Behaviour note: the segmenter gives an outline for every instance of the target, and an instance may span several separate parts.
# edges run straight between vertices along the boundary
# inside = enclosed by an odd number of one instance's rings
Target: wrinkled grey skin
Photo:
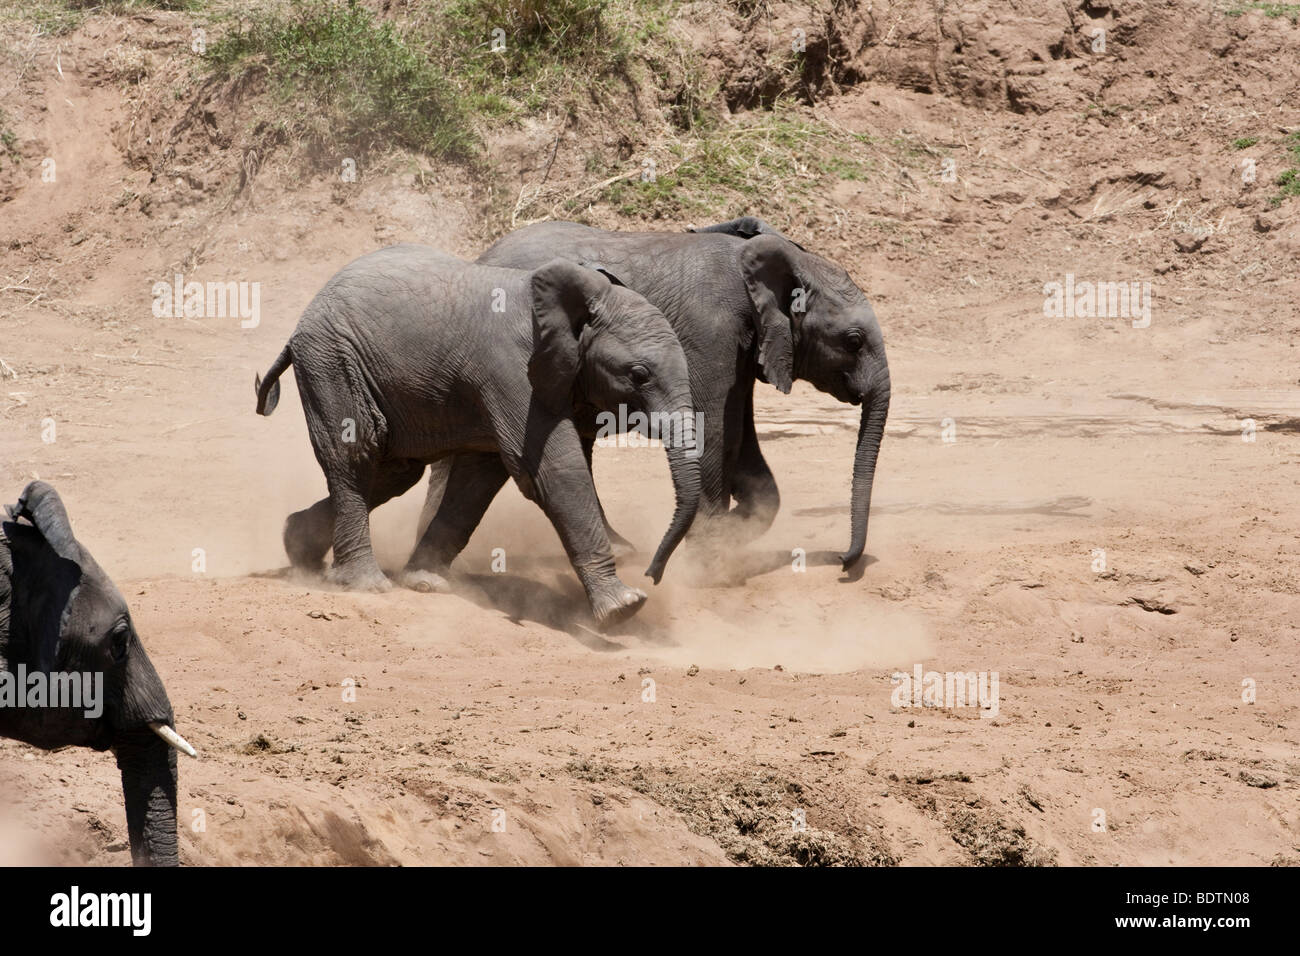
[[[555,527],[602,627],[634,614],[647,596],[619,581],[595,490],[573,420],[574,405],[616,406],[693,416],[685,356],[667,320],[641,297],[594,270],[560,259],[529,272],[473,265],[419,245],[398,245],[361,257],[335,275],[310,303],[281,355],[258,385],[258,413],[270,415],[279,397],[278,375],[293,364],[316,457],[326,475],[330,496],[286,521],[284,540],[292,563],[318,569],[332,545],[335,559],[327,577],[350,588],[385,590],[392,586],[375,561],[369,534],[369,511],[418,482],[427,463],[455,454],[452,479],[460,494],[431,521],[403,572],[400,583],[421,590],[444,590],[447,568],[468,542],[493,497],[509,477],[542,508]],[[648,573],[656,579],[692,521],[699,499],[699,463],[680,443],[667,449],[678,507]],[[342,441],[345,419],[354,422],[355,442]]]
[[[30,674],[103,672],[103,714],[97,718],[86,718],[84,708],[0,707],[0,734],[45,749],[75,746],[114,750],[121,774],[131,851],[135,865],[177,866],[178,862],[176,819],[177,753],[149,728],[150,722],[174,723],[172,708],[162,684],[137,635],[126,604],[117,588],[73,535],[64,507],[54,488],[40,481],[29,484],[0,527],[0,669],[16,673],[22,663]]]
[[[863,406],[853,467],[850,545],[840,556],[845,571],[859,560],[864,550],[874,472],[892,392],[881,330],[867,298],[841,268],[787,240],[757,218],[745,217],[687,234],[612,232],[563,221],[531,225],[502,238],[482,255],[478,262],[524,269],[557,256],[577,261],[598,261],[667,316],[687,355],[693,405],[703,415],[702,488],[698,533],[719,532],[732,543],[750,540],[769,528],[779,507],[778,487],[758,445],[753,417],[754,380],[765,380],[786,394],[798,378],[844,402]],[[425,517],[441,495],[456,493],[455,484],[433,469]],[[588,454],[596,431],[593,418],[578,419]],[[801,312],[796,290],[804,290]],[[738,506],[727,514],[733,496]]]

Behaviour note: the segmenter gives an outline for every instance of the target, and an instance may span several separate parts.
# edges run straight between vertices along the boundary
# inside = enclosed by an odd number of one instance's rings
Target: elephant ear
[[[788,395],[793,381],[794,329],[791,317],[788,313],[795,291],[800,285],[792,255],[793,244],[778,236],[764,235],[746,242],[740,254],[741,269],[754,309],[755,332],[758,343],[758,361],[765,380]]]
[[[53,487],[42,481],[34,481],[29,484],[21,494],[17,505],[5,507],[10,519],[26,518],[41,534],[57,555],[80,566],[85,562],[83,552],[72,531],[66,511],[60,497]]]
[[[609,280],[599,273],[566,260],[556,259],[533,272],[531,279],[533,350],[528,367],[529,379],[535,393],[544,405],[555,414],[568,415],[573,411],[573,389],[579,369],[579,336],[583,327],[593,318],[593,309],[610,287]]]
[[[9,537],[9,616],[12,638],[14,625],[20,622],[27,643],[23,652],[29,667],[46,672],[56,666],[61,641],[88,563],[94,566],[73,535],[66,511],[56,491],[47,483],[36,481],[26,486],[16,505],[4,508],[9,517],[25,534],[17,533]],[[18,523],[21,518],[31,523],[31,530]],[[36,545],[38,533],[46,546]]]

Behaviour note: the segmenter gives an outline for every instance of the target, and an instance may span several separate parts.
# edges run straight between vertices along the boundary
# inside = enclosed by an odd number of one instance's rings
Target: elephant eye
[[[128,649],[130,637],[130,625],[125,619],[116,624],[110,634],[110,644],[111,654],[114,661],[121,662],[125,657]]]
[[[634,384],[639,386],[647,383],[650,379],[650,372],[644,365],[638,364],[630,366],[629,375]]]
[[[865,337],[861,331],[857,329],[851,329],[846,334],[845,340],[847,348],[851,351],[857,351],[861,349],[865,341]]]

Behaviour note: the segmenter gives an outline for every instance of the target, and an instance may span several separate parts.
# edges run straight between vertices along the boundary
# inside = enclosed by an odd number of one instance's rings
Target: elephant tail
[[[280,393],[279,377],[293,362],[290,345],[286,344],[267,372],[265,378],[259,375],[255,376],[255,389],[257,396],[257,414],[265,416],[271,415],[278,404]]]

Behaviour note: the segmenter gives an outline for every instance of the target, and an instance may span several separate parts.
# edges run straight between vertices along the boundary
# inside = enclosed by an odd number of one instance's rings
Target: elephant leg
[[[368,398],[368,390],[352,355],[325,355],[321,363],[300,362],[295,368],[312,447],[326,478],[333,515],[332,537],[333,563],[324,576],[330,581],[353,590],[387,591],[393,587],[375,560],[370,537],[369,513],[374,502],[399,484],[393,471],[411,473],[413,463],[405,461],[384,462],[379,451],[386,443],[387,424],[378,408]],[[315,506],[313,520],[317,533],[328,514],[327,508]],[[406,487],[419,478],[417,470]],[[305,518],[297,526],[306,527]],[[316,540],[312,553],[320,546]]]
[[[743,543],[753,540],[770,528],[779,509],[780,497],[774,476],[763,456],[757,438],[753,415],[752,392],[741,423],[741,444],[731,483],[732,496],[737,500],[737,506],[727,517],[736,524],[733,540]]]
[[[499,455],[492,453],[460,453],[451,458],[440,500],[432,518],[425,529],[403,572],[401,583],[417,591],[446,591],[448,587],[445,577],[450,565],[466,546],[489,506],[509,477]]]
[[[612,626],[634,614],[646,600],[645,592],[627,585],[618,578],[613,554],[605,532],[601,509],[590,474],[585,465],[580,440],[571,422],[561,420],[549,433],[542,448],[531,458],[537,462],[533,468],[524,463],[524,472],[529,475],[530,495],[541,507],[556,528],[571,564],[583,585],[598,625],[603,628]]]
[[[293,566],[311,570],[323,568],[324,558],[332,545],[335,520],[333,499],[326,497],[309,508],[289,515],[284,530],[284,544]],[[367,504],[371,510],[410,489],[423,473],[424,464],[412,461],[402,461],[389,464],[378,470],[367,497]]]
[[[330,482],[331,497],[335,503],[335,522],[333,539],[334,563],[326,574],[327,579],[352,589],[386,591],[393,586],[376,563],[371,543],[369,515],[374,508],[400,495],[413,486],[423,474],[424,463],[412,460],[382,461],[367,474],[363,471],[353,475],[342,476]]]
[[[323,566],[324,559],[332,544],[334,524],[334,507],[332,499],[327,497],[317,502],[309,508],[292,514],[286,520],[283,532],[283,542],[292,566],[318,572]]]
[[[625,557],[635,553],[637,547],[618,533],[609,523],[601,503],[601,519],[615,557]],[[595,436],[580,435],[588,472],[592,477],[594,487],[593,451],[594,451]]]
[[[418,544],[437,512],[446,488],[449,474],[457,456],[453,455],[438,459],[430,464],[426,497],[418,520],[416,540]]]
[[[334,558],[332,566],[324,573],[327,580],[353,590],[388,591],[392,585],[379,567],[373,553],[370,532],[368,495],[366,490],[372,476],[366,471],[351,473],[342,472],[328,475],[327,479],[334,515],[332,542]]]

